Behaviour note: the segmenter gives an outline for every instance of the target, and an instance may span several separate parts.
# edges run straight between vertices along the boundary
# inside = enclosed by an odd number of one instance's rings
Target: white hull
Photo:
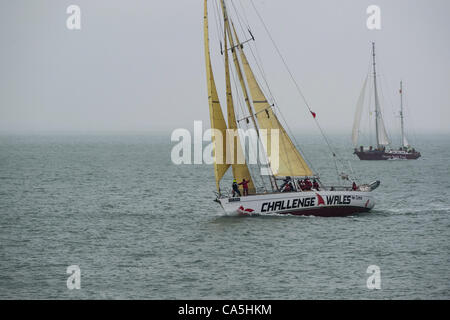
[[[218,199],[224,210],[230,214],[247,214],[251,215],[278,214],[308,215],[323,216],[341,216],[352,215],[357,213],[370,211],[375,206],[375,201],[370,192],[354,191],[309,191],[307,192],[298,192],[276,193],[263,194],[246,196],[247,197],[222,198]]]

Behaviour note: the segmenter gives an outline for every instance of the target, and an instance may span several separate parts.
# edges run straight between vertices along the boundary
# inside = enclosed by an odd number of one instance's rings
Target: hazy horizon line
[[[171,129],[167,128],[168,129],[128,130],[122,130],[118,129],[114,130],[0,130],[0,135],[98,135],[128,135],[141,134],[145,135],[154,134],[166,134],[170,136],[175,129]],[[450,131],[439,131],[427,130],[425,131],[416,131],[411,134],[413,135],[450,135]],[[351,131],[337,130],[330,130],[325,132],[327,136],[334,135],[347,135],[351,136]],[[317,132],[305,132],[292,130],[292,134],[297,135],[311,135],[316,136],[321,134]],[[184,128],[190,132],[193,133],[193,129]],[[396,133],[390,135],[395,136],[398,134]],[[206,130],[210,128],[203,128]]]

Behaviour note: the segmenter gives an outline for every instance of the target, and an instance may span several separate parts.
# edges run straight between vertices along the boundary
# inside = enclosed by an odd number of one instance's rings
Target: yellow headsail
[[[204,39],[205,49],[206,71],[207,78],[208,96],[210,115],[211,129],[221,130],[222,137],[216,137],[213,132],[212,136],[212,140],[214,147],[214,170],[217,190],[220,190],[219,183],[223,176],[226,172],[230,165],[231,164],[226,164],[226,131],[227,127],[224,118],[220,104],[212,70],[209,46],[208,21],[207,0],[204,0]],[[223,139],[221,141],[217,139]]]
[[[238,134],[232,141],[228,140],[228,142],[233,144],[233,159],[232,169],[234,178],[240,183],[243,179],[250,180],[248,185],[250,194],[255,193],[255,188],[248,167],[246,163],[241,164],[237,163],[237,151],[242,152],[242,147],[240,141]],[[228,121],[228,125],[229,129],[237,130],[238,128],[236,120],[233,100],[232,93],[230,75],[229,60],[227,38],[227,32],[225,27],[225,65],[226,87],[227,105]]]
[[[267,142],[264,141],[267,154],[272,163],[273,158],[271,155],[271,130],[279,129],[279,158],[278,169],[271,164],[273,174],[277,176],[312,176],[313,174],[311,170],[295,146],[276,116],[257,82],[253,72],[243,50],[242,49],[239,40],[233,25],[234,34],[238,44],[236,47],[239,51],[251,96],[253,101],[253,105],[260,129],[267,129]]]

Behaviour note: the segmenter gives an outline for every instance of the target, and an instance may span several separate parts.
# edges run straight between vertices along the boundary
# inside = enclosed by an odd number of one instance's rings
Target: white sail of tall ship
[[[359,145],[359,140],[361,121],[363,110],[365,105],[364,102],[369,99],[365,99],[369,77],[368,74],[365,80],[359,97],[357,103],[352,133],[352,141],[355,148],[354,153],[362,160],[381,160],[402,159],[406,160],[419,158],[421,154],[409,145],[404,130],[403,99],[402,81],[400,84],[400,108],[401,130],[401,147],[397,150],[392,149],[387,150],[391,144],[390,140],[387,134],[380,105],[377,81],[376,63],[375,54],[375,43],[372,43],[372,56],[373,78],[373,93],[375,109],[374,111],[375,119],[375,132],[376,146],[363,147],[365,146]]]
[[[221,5],[216,7],[216,11],[222,11],[220,24],[223,28],[223,47],[220,52],[224,57],[226,102],[227,106],[227,123],[223,114],[215,82],[210,51],[208,17],[208,1],[204,0],[204,40],[208,97],[212,135],[212,142],[214,146],[214,170],[217,192],[217,201],[227,213],[250,214],[280,214],[334,216],[343,216],[371,210],[375,204],[371,191],[379,185],[379,180],[369,185],[337,186],[328,187],[323,185],[295,145],[274,111],[274,107],[266,97],[247,58],[245,50],[248,42],[255,40],[250,30],[250,39],[243,41],[239,39],[231,17],[229,16],[225,0],[219,0]],[[227,161],[227,147],[232,150],[233,157],[243,149],[239,137],[230,142],[228,130],[240,128],[241,122],[252,125],[257,133],[257,138],[267,159],[267,176],[263,177],[259,169],[256,175],[245,159],[244,164],[233,161]],[[231,165],[234,181],[234,192],[223,192],[219,184]],[[236,120],[235,103],[240,97],[244,100],[239,102],[245,106],[246,116],[242,119]],[[264,182],[264,178],[269,179],[270,187],[256,188],[255,177]],[[236,75],[235,84],[242,94],[233,94],[232,85],[232,78],[230,74]],[[278,142],[278,146],[271,146],[272,141]],[[248,188],[237,187],[237,183]]]

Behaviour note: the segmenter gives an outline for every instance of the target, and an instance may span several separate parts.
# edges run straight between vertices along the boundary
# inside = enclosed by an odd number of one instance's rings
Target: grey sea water
[[[226,216],[213,198],[214,182],[212,167],[207,165],[173,165],[170,159],[171,148],[170,135],[6,135],[0,136],[0,298],[5,299],[208,299],[450,299],[450,136],[418,136],[415,144],[424,156],[416,161],[363,162],[356,159],[346,136],[331,137],[340,152],[364,182],[380,179],[383,184],[375,191],[377,204],[371,213],[345,218],[296,217],[292,216],[248,217]],[[303,150],[325,181],[336,182],[335,171],[324,144],[320,137],[298,137]],[[381,270],[381,290],[369,290],[366,285],[368,265],[378,265]],[[77,264],[81,269],[81,290],[68,290],[66,268]]]

